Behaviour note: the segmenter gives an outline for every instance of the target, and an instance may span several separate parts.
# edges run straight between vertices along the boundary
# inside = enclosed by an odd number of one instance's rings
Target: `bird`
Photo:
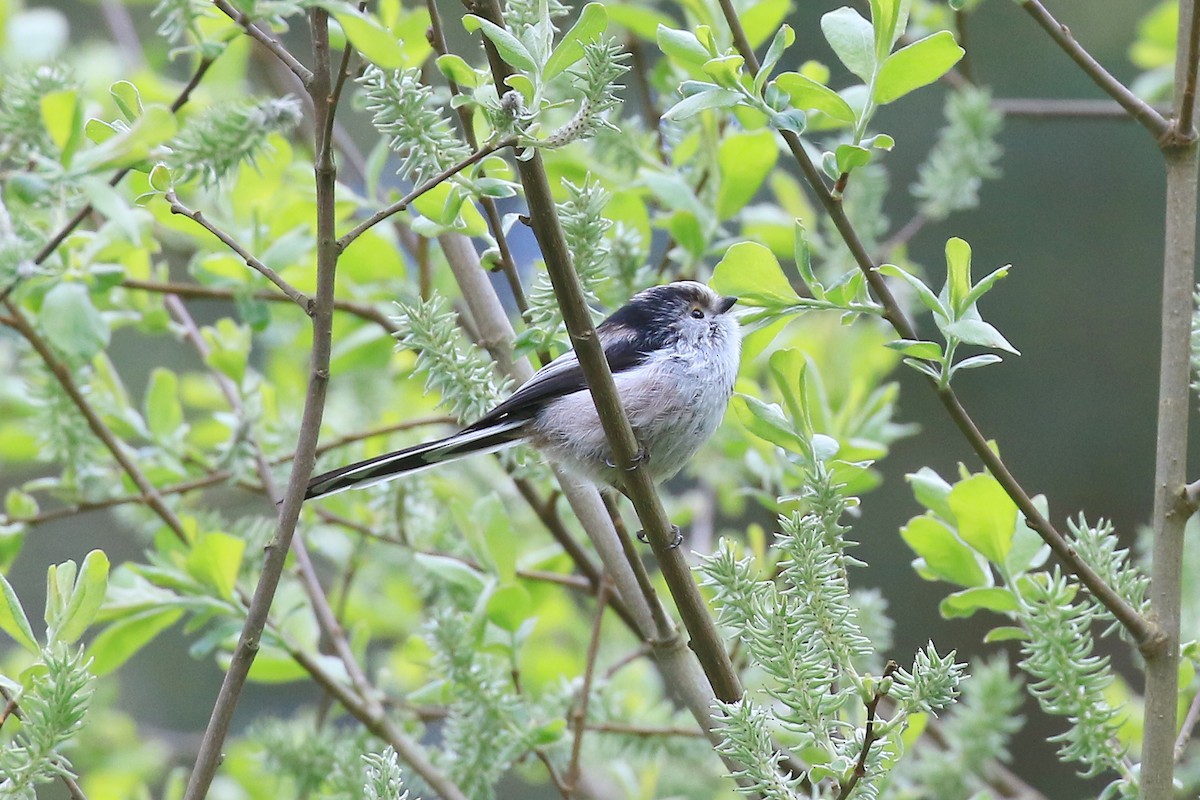
[[[596,331],[622,403],[640,446],[639,461],[658,484],[677,474],[720,424],[732,394],[740,360],[741,332],[737,319],[729,313],[738,298],[722,296],[702,282],[679,281],[643,289],[597,326]],[[571,350],[552,360],[507,398],[475,422],[446,437],[360,461],[313,477],[306,488],[306,501],[352,489],[363,488],[475,454],[493,452],[525,441],[569,472],[588,481],[621,489],[622,473],[629,468],[615,464],[577,355]]]

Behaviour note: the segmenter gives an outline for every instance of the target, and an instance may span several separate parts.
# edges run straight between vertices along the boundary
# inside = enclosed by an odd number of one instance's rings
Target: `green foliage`
[[[365,800],[407,800],[409,793],[403,787],[402,772],[394,749],[389,745],[380,753],[368,753],[362,756],[365,779],[363,790]]]
[[[270,140],[272,134],[288,132],[299,123],[301,116],[300,105],[294,97],[283,97],[255,103],[237,103],[230,106],[211,110],[187,122],[170,144],[167,162],[180,182],[199,178],[203,186],[212,186],[229,176],[243,163],[254,165],[257,158],[271,147]]]
[[[33,157],[56,158],[57,149],[44,124],[42,106],[43,100],[56,94],[75,91],[77,84],[66,65],[41,64],[18,67],[7,75],[0,87],[0,158],[6,161],[19,161]]]

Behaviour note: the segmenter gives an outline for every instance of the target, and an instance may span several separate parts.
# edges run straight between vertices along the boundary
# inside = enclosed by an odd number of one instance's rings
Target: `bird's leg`
[[[676,549],[683,542],[683,536],[678,525],[671,525],[671,531],[672,537],[670,542],[667,547],[668,550]],[[636,535],[637,539],[642,542],[648,544],[649,542],[644,530],[639,530]]]
[[[649,462],[650,458],[650,453],[644,446],[639,443],[638,449],[624,468],[625,472],[631,472],[640,466]],[[605,466],[611,469],[616,469],[617,466],[610,457],[605,457],[604,462]]]

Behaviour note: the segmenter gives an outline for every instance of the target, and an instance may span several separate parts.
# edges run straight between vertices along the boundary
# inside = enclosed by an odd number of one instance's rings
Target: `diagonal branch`
[[[1034,19],[1097,85],[1115,100],[1158,140],[1162,140],[1171,129],[1171,122],[1164,117],[1120,82],[1086,51],[1073,36],[1067,26],[1061,23],[1037,0],[1022,0],[1021,5]]]
[[[250,36],[258,41],[274,54],[289,70],[295,74],[306,88],[310,88],[314,80],[314,73],[302,64],[289,52],[285,46],[268,33],[257,26],[250,17],[232,5],[226,0],[214,0],[214,6],[239,25]]]
[[[242,258],[246,265],[265,277],[307,313],[312,314],[313,301],[304,293],[292,286],[271,268],[265,265],[246,250],[228,234],[207,219],[200,211],[191,209],[182,203],[173,190],[168,190],[165,195],[173,214],[185,216],[193,220],[211,233],[218,239]]]
[[[989,444],[950,387],[939,387],[936,381],[928,379],[930,385],[971,448],[1016,504],[1028,522],[1067,567],[1131,634],[1143,654],[1152,653],[1165,646],[1167,640],[1159,626],[1144,616],[1103,580],[1077,553],[1070,543],[1035,506],[1032,500]],[[917,339],[916,332],[873,262],[846,213],[839,197],[833,195],[820,171],[808,156],[797,134],[784,130],[781,134],[807,181],[831,219],[884,310],[883,316],[903,339]],[[731,0],[719,0],[725,19],[731,30],[734,41],[752,76],[757,74],[759,66]]]

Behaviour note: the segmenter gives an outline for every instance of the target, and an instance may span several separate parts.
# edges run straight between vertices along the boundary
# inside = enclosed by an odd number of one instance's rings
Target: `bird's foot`
[[[643,446],[639,444],[638,449],[629,462],[623,469],[627,472],[632,472],[640,466],[649,462],[650,454],[648,450]],[[611,469],[615,469],[618,467],[611,458],[605,458],[604,461],[605,466]]]
[[[680,529],[677,525],[671,525],[671,540],[666,549],[671,550],[676,549],[683,542],[683,536]],[[639,541],[649,544],[649,541],[644,530],[639,530],[636,535]]]

